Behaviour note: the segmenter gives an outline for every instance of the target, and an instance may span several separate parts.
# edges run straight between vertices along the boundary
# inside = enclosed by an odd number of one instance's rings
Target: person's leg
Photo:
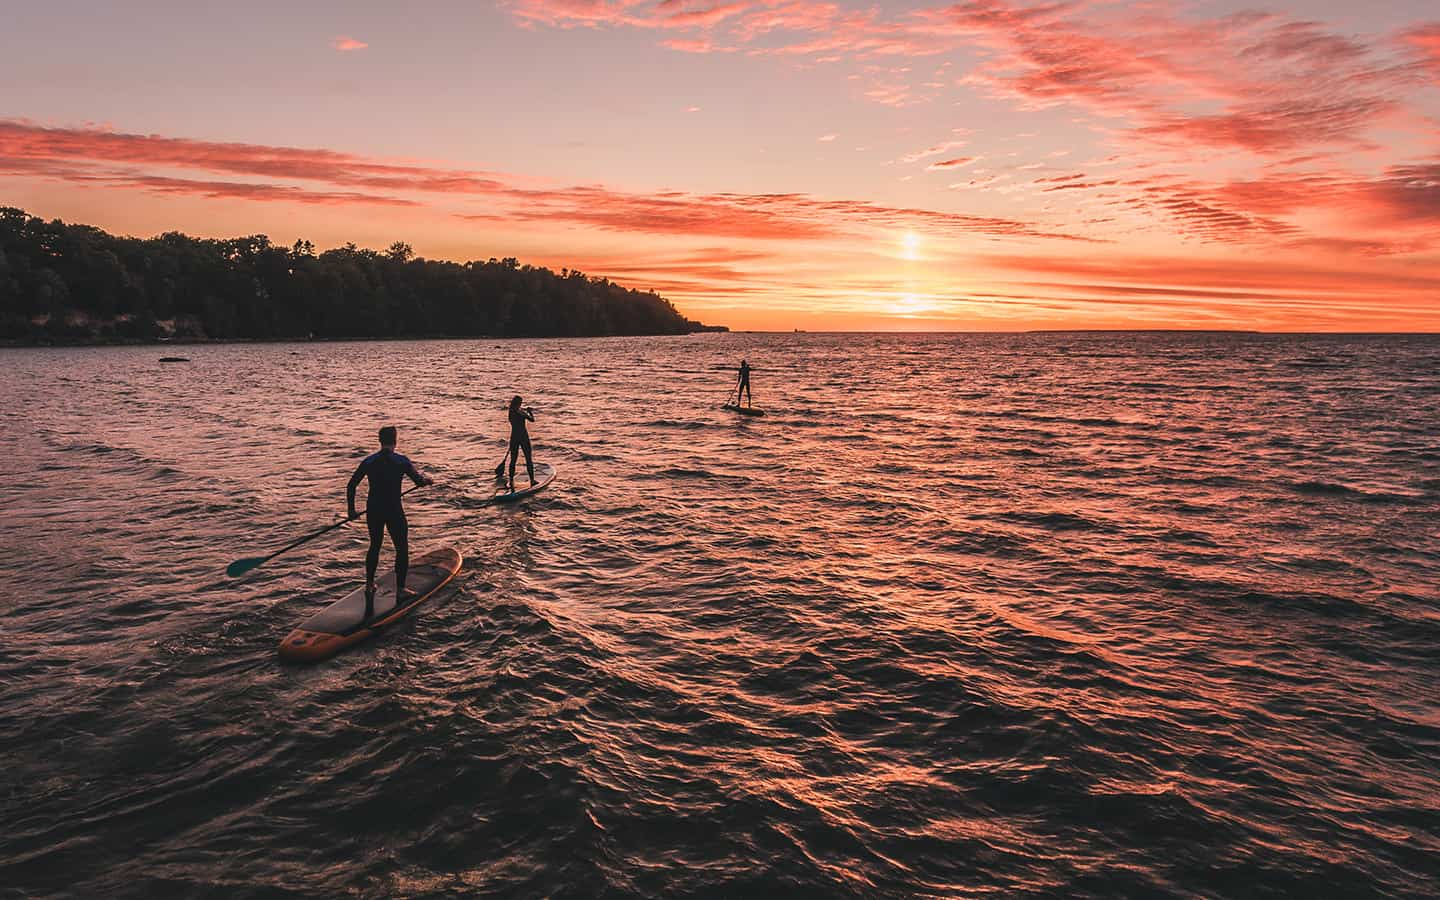
[[[370,543],[366,559],[365,619],[369,619],[373,614],[373,609],[375,589],[375,580],[385,527],[385,522],[383,518],[377,515],[367,512],[367,523]]]
[[[532,449],[530,440],[527,434],[523,439],[521,445],[524,453],[526,464],[527,472],[531,485],[535,484],[535,476],[532,455]],[[513,474],[513,464],[512,466],[512,476]]]
[[[516,436],[512,434],[509,447],[508,456],[508,472],[510,481],[513,482],[515,470],[517,464],[520,447],[519,442]]]
[[[400,604],[400,599],[404,594],[408,571],[408,522],[403,512],[397,514],[388,520],[387,525],[395,550],[396,560],[395,564],[396,580],[396,606]]]

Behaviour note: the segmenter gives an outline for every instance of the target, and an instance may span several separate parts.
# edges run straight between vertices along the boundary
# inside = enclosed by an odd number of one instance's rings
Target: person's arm
[[[420,474],[414,465],[413,461],[407,460],[406,475],[418,486],[426,486],[434,483],[433,479],[428,478]]]
[[[532,411],[529,407],[525,407],[522,411],[525,418],[532,422],[534,421],[534,416]]]
[[[357,514],[355,505],[357,488],[365,473],[365,463],[362,461],[353,474],[347,486],[347,502],[348,518],[353,519],[357,517]]]

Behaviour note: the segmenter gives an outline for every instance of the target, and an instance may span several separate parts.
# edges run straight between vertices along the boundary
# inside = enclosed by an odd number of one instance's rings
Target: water
[[[934,336],[708,335],[683,338],[183,347],[190,364],[160,365],[158,348],[0,351],[4,601],[0,603],[0,873],[7,890],[104,896],[207,893],[598,895],[1434,895],[1440,891],[1440,338],[1123,335]],[[413,550],[453,543],[467,558],[458,580],[396,631],[314,668],[280,665],[275,646],[296,622],[358,583],[362,530],[347,527],[232,583],[221,576],[231,559],[263,552],[342,513],[345,478],[386,421],[400,426],[400,447],[442,483],[409,499]],[[502,451],[503,402],[519,390],[536,409],[536,451],[561,473],[549,492],[515,509],[479,506]],[[739,356],[748,354],[765,419],[748,420],[717,409]]]

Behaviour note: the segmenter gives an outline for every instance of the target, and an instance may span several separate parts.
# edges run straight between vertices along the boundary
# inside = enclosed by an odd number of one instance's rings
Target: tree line
[[[0,208],[0,339],[22,343],[177,340],[366,338],[440,336],[587,336],[677,334],[710,329],[684,317],[664,298],[565,268],[559,273],[507,259],[458,263],[417,258],[408,244],[397,242],[382,252],[349,245],[319,253],[309,241],[297,240],[292,247],[275,246],[266,235],[204,240],[173,231],[148,239],[114,236],[96,227],[48,221],[9,207]]]

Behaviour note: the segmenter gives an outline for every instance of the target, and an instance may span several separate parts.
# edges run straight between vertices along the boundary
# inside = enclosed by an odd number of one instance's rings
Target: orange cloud
[[[0,160],[40,160],[70,164],[113,163],[198,169],[216,173],[301,180],[317,180],[350,187],[431,192],[494,192],[505,185],[483,173],[384,163],[330,150],[213,142],[124,133],[95,129],[47,128],[16,120],[0,120]]]
[[[334,38],[331,45],[335,50],[343,52],[355,51],[364,49],[370,46],[366,43],[349,37],[342,36]]]
[[[1417,61],[1418,65],[1429,73],[1431,81],[1435,84],[1440,84],[1440,21],[1416,26],[1400,34],[1401,43]]]
[[[767,240],[807,240],[873,234],[878,230],[919,230],[938,235],[977,235],[1078,240],[1060,230],[1040,227],[1017,219],[968,215],[850,200],[823,200],[801,194],[695,194],[677,191],[634,193],[587,185],[543,190],[518,186],[517,181],[489,173],[384,162],[332,150],[213,142],[87,129],[48,128],[25,122],[0,120],[0,174],[47,178],[75,183],[210,197],[331,204],[348,203],[418,206],[418,201],[372,191],[431,195],[437,203],[453,197],[484,197],[494,208],[482,214],[458,214],[473,221],[551,222],[638,233],[723,236]],[[164,171],[179,168],[219,175],[318,183],[321,187],[177,178]]]
[[[973,155],[972,157],[959,157],[941,161],[938,161],[927,166],[927,171],[938,171],[968,167],[981,158]]]
[[[573,224],[622,231],[689,236],[700,235],[761,240],[815,240],[916,230],[939,236],[981,235],[1002,237],[1089,240],[1012,219],[956,214],[918,208],[892,207],[865,201],[823,200],[800,194],[696,194],[678,192],[638,195],[591,187],[579,187],[560,190],[510,190],[505,196],[514,203],[501,213],[460,216],[473,221],[517,221]]]

